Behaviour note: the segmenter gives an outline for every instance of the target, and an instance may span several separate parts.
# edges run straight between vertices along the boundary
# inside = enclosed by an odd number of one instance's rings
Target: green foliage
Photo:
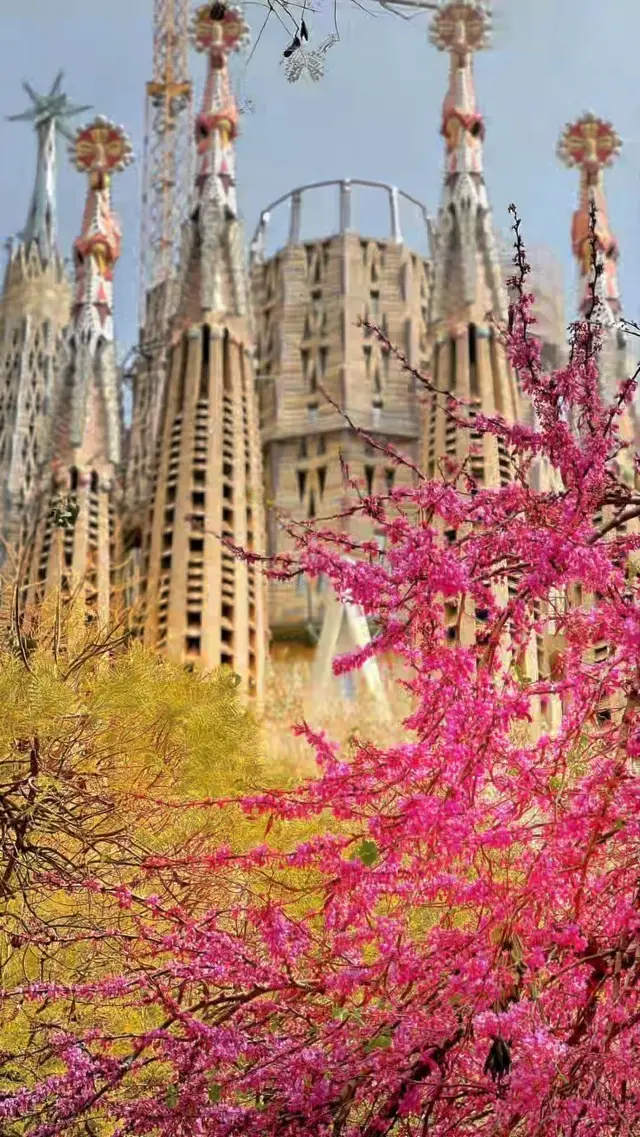
[[[371,866],[375,864],[379,858],[379,852],[378,847],[375,841],[368,839],[364,839],[356,850],[355,857],[361,860],[364,865]]]

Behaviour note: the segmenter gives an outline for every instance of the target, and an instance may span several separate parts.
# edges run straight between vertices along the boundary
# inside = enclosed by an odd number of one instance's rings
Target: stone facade
[[[52,416],[57,397],[57,379],[63,332],[68,323],[71,305],[71,289],[58,253],[44,261],[37,242],[33,241],[27,248],[21,241],[10,252],[0,307],[0,484],[0,526],[3,542],[0,558],[11,575],[11,559],[29,535],[33,507],[36,502],[43,469],[49,457]]]
[[[361,321],[373,322],[384,330],[391,343],[400,347],[414,367],[427,366],[426,324],[431,282],[429,260],[409,250],[396,233],[387,239],[369,239],[345,226],[343,231],[315,240],[301,241],[295,230],[285,248],[266,258],[261,247],[263,232],[254,246],[251,278],[259,373],[260,427],[264,462],[269,554],[283,553],[294,544],[283,525],[327,518],[327,527],[343,528],[356,540],[371,537],[370,527],[359,517],[343,516],[357,497],[345,478],[345,466],[364,494],[382,492],[408,481],[407,469],[394,466],[385,455],[351,429],[346,418],[381,444],[389,442],[415,462],[419,431],[419,402],[413,378]],[[326,601],[325,582],[297,577],[294,581],[270,583],[269,619],[275,653],[280,642],[314,646],[322,623]],[[306,187],[287,198],[291,211],[300,210],[304,194],[315,187]],[[344,199],[355,183],[334,183]],[[383,185],[374,188],[385,196],[397,192]]]
[[[146,581],[145,640],[177,661],[210,666],[221,662],[248,679],[250,693],[260,693],[263,678],[266,631],[260,566],[235,557],[223,540],[250,552],[262,553],[262,484],[257,419],[254,402],[252,357],[242,338],[242,325],[236,330],[231,322],[217,325],[207,322],[185,330],[171,351],[152,512],[149,521],[144,573]]]

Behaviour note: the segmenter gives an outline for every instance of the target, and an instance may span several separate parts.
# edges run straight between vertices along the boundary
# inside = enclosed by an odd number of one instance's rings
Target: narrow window
[[[202,348],[201,369],[199,399],[203,400],[208,399],[209,393],[210,365],[211,332],[209,326],[205,324],[202,330]]]
[[[470,393],[472,397],[479,395],[477,370],[477,334],[475,324],[471,323],[468,327],[468,346],[469,364],[470,386]]]

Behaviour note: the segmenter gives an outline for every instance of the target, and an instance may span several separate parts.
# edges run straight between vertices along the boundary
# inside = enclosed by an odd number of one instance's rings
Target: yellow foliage
[[[291,788],[315,771],[315,757],[304,739],[292,736],[291,724],[302,721],[310,673],[302,665],[275,668],[269,680],[264,719],[258,724],[242,701],[234,675],[224,671],[208,674],[186,671],[133,643],[114,650],[108,637],[92,641],[75,623],[72,637],[58,627],[18,650],[14,642],[0,648],[0,801],[5,801],[5,815],[0,816],[0,983],[5,990],[32,982],[84,983],[124,970],[105,928],[133,929],[131,912],[121,910],[109,888],[124,882],[139,896],[152,887],[140,867],[149,856],[196,858],[202,849],[225,844],[238,854],[265,838],[269,819],[247,817],[232,800],[258,789]],[[18,1080],[28,1083],[38,1072],[40,1043],[48,1030],[72,1022],[106,1026],[126,1032],[152,1028],[152,1012],[109,1008],[70,999],[52,1009],[39,1001],[0,1003],[1,1093]],[[362,698],[356,703],[335,699],[320,708],[311,725],[346,747],[356,734],[382,745],[401,739],[401,720],[409,705],[395,708],[394,725],[383,722],[372,699]],[[226,908],[232,896],[247,898],[248,877],[239,866],[222,874],[191,863],[182,878],[179,865],[161,877],[165,894],[178,900],[193,914],[213,905]],[[326,817],[269,826],[268,842],[284,851],[315,832],[349,832],[346,826]],[[299,912],[315,905],[313,874],[284,870],[264,878],[264,892],[300,897]],[[80,886],[89,878],[100,880],[106,891],[93,893]],[[42,873],[56,873],[58,883],[43,883]],[[22,1130],[17,1122],[6,1137],[20,1137]],[[97,1137],[108,1137],[109,1127],[94,1130]]]
[[[104,930],[116,926],[126,930],[130,914],[122,911],[108,889],[121,881],[142,895],[148,886],[139,866],[151,855],[195,852],[205,836],[240,849],[256,841],[258,826],[235,807],[224,809],[207,804],[186,809],[186,802],[237,796],[261,783],[259,731],[250,713],[242,704],[234,675],[222,671],[209,675],[187,673],[135,644],[120,652],[99,650],[88,641],[79,655],[54,657],[50,644],[29,646],[28,665],[10,646],[0,651],[0,942],[0,982],[5,990],[33,982],[83,983],[123,969]],[[52,1011],[38,1002],[0,1003],[0,1050],[3,1056],[0,1091],[35,1074],[43,1031],[82,1019],[93,1024],[111,1012],[71,1000]],[[192,908],[209,904],[220,883],[201,874],[196,897],[174,875],[163,880],[167,895],[175,896]],[[133,1009],[120,1027],[132,1030],[152,1025]],[[89,878],[99,881],[108,891],[91,893],[81,886]]]

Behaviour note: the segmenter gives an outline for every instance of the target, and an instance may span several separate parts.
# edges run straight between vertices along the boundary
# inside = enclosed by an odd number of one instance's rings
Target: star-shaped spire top
[[[38,150],[36,178],[26,225],[19,237],[26,247],[37,241],[42,261],[49,261],[55,252],[56,242],[56,226],[55,189],[57,138],[60,134],[70,140],[74,137],[70,127],[70,121],[72,117],[90,109],[89,106],[73,104],[62,90],[63,71],[59,71],[48,94],[38,94],[28,82],[24,81],[22,85],[32,104],[29,108],[18,114],[7,116],[9,121],[33,122],[38,138]]]
[[[67,121],[71,118],[92,108],[88,105],[73,105],[61,88],[64,74],[61,70],[56,77],[48,94],[39,95],[27,81],[23,81],[22,85],[33,105],[21,113],[15,115],[7,116],[8,121],[32,121],[37,131],[54,123],[57,130],[71,141],[73,136]]]

